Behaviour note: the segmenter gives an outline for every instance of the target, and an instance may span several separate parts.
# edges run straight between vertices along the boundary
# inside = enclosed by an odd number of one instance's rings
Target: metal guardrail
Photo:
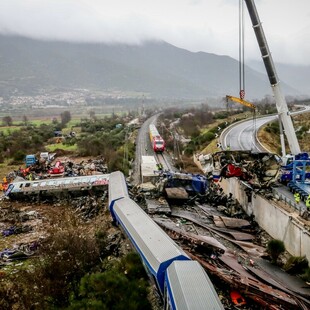
[[[294,197],[291,197],[282,193],[278,191],[277,192],[277,188],[273,188],[272,192],[274,196],[277,199],[282,201],[286,204],[298,211],[300,215],[305,209],[306,211],[306,207],[304,203],[305,202],[300,201],[300,202],[298,205],[295,201]]]

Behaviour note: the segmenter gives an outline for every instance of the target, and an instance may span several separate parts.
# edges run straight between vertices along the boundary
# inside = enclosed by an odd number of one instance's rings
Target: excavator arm
[[[226,99],[227,101],[230,100],[234,102],[237,102],[245,106],[255,110],[256,108],[257,107],[253,104],[237,97],[229,96],[231,95],[226,95]]]

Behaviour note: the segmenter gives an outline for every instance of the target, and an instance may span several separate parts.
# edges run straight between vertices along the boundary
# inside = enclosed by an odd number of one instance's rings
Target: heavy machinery
[[[310,194],[310,184],[309,179],[306,178],[307,174],[306,170],[310,162],[309,154],[301,152],[297,137],[294,129],[293,124],[285,98],[281,90],[280,83],[275,68],[274,64],[265,36],[257,11],[254,0],[245,0],[252,23],[267,73],[275,99],[279,118],[280,128],[280,135],[282,151],[282,178],[286,175],[295,191],[302,191],[302,196]],[[291,154],[287,155],[285,149],[285,144],[283,132],[285,133]]]
[[[296,136],[292,121],[285,98],[281,90],[280,83],[275,68],[271,54],[267,43],[261,23],[253,0],[245,0],[249,13],[261,53],[263,60],[276,102],[276,105],[280,122],[283,127],[289,146],[291,154],[294,155],[301,153],[300,147]],[[282,156],[285,156],[285,148],[284,139],[283,135],[281,135]]]
[[[25,164],[27,169],[28,167],[36,165],[38,162],[38,160],[35,154],[28,154],[30,155],[26,155],[25,160]]]
[[[279,182],[288,186],[291,192],[295,193],[295,191],[299,193],[302,201],[306,201],[307,198],[310,194],[310,159],[308,153],[301,153],[294,156],[294,158],[288,161],[286,165],[281,167],[281,171],[279,179]]]

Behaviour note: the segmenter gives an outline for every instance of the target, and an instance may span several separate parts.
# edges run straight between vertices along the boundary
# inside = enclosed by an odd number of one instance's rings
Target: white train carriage
[[[213,310],[224,310],[224,308],[213,285],[203,267],[196,261],[173,261],[167,269],[165,283],[165,310],[200,310],[204,309]]]
[[[109,198],[109,209],[111,213],[113,217],[113,212],[111,212],[111,210],[113,207],[114,202],[119,199],[126,197],[129,197],[127,185],[124,174],[123,173],[119,171],[114,171],[116,172],[112,172],[109,176],[109,188],[108,192]]]
[[[168,266],[175,260],[191,260],[182,249],[156,224],[134,201],[126,197],[122,199],[116,200],[110,210],[112,213],[112,217],[116,219],[116,222],[120,224],[135,248],[140,255],[142,260],[150,274],[154,277],[156,283],[162,295],[164,291],[165,272]]]
[[[109,183],[109,174],[104,174],[100,175],[80,176],[75,177],[57,178],[53,178],[37,180],[32,181],[26,180],[18,181],[10,183],[8,188],[5,193],[5,195],[13,199],[36,195],[57,195],[61,193],[69,193],[74,194],[92,190],[95,191],[105,191]]]

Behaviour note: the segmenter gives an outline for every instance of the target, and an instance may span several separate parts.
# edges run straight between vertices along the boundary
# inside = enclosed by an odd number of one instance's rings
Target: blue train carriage
[[[129,197],[127,185],[124,174],[120,171],[116,171],[109,174],[109,187],[108,191],[109,199],[109,209],[113,218],[115,222],[115,218],[113,217],[113,213],[111,210],[116,200],[121,199],[125,197]]]
[[[175,261],[167,268],[165,284],[165,294],[164,298],[165,302],[164,310],[200,310],[204,309],[213,310],[224,310],[224,308],[213,285],[203,267],[196,261]]]
[[[124,231],[139,254],[147,270],[154,280],[162,296],[164,295],[164,288],[165,274],[166,270],[171,263],[176,260],[191,260],[182,249],[156,224],[134,201],[126,197],[122,199],[116,200],[111,208],[112,217],[115,218],[117,223],[120,224]]]

